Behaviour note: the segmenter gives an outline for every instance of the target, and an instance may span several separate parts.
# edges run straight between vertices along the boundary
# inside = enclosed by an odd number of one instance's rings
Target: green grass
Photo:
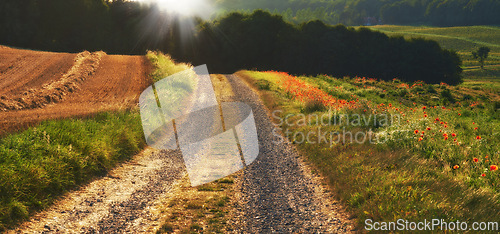
[[[289,136],[313,167],[322,174],[336,195],[357,218],[360,230],[368,218],[378,221],[395,221],[400,218],[415,221],[434,218],[449,221],[497,221],[500,217],[500,170],[490,171],[490,166],[500,164],[500,101],[498,97],[498,82],[492,82],[492,87],[486,88],[482,86],[475,88],[464,85],[457,87],[419,83],[407,84],[397,80],[387,82],[360,78],[355,79],[345,78],[340,79],[324,76],[296,78],[304,83],[299,86],[309,90],[318,90],[333,98],[346,100],[352,104],[336,105],[332,116],[328,116],[328,108],[307,108],[308,102],[320,95],[307,97],[300,102],[290,90],[289,82],[282,82],[287,76],[281,73],[243,71],[236,73],[258,88],[260,80],[271,82],[270,89],[260,89],[259,93],[267,106],[272,110],[282,110],[281,117],[293,114],[292,118],[280,125],[283,132],[304,133],[312,132],[311,141]],[[399,116],[394,124],[381,124],[381,121],[357,124],[353,120],[348,124],[328,124],[320,127],[323,132],[340,132],[339,137],[349,137],[349,133],[367,133],[384,141],[378,144],[349,142],[336,144],[314,142],[319,123],[313,118],[324,114],[333,121],[341,115],[372,117]],[[299,124],[300,116],[312,117],[312,121]],[[334,136],[333,141],[340,139]]]
[[[479,66],[479,63],[472,57],[471,52],[476,50],[482,46],[488,46],[491,50],[490,54],[485,64],[487,68],[500,65],[500,27],[490,26],[474,26],[452,27],[430,27],[424,26],[420,27],[412,26],[383,25],[373,26],[368,28],[380,31],[390,36],[401,35],[406,38],[419,37],[435,40],[444,48],[453,50],[458,52],[464,63],[463,64],[465,69],[475,68]]]
[[[0,229],[10,226],[18,221],[26,219],[34,211],[48,207],[58,196],[90,180],[112,168],[119,162],[127,159],[141,150],[144,145],[140,116],[136,110],[118,113],[102,113],[88,119],[69,119],[43,122],[36,127],[30,128],[22,132],[9,135],[0,140]]]

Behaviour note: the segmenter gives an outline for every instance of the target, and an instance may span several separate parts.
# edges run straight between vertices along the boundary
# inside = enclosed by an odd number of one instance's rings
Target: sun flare
[[[207,17],[211,14],[213,10],[213,6],[209,1],[205,0],[138,0],[142,2],[158,4],[159,7],[163,10],[185,16],[192,16]]]

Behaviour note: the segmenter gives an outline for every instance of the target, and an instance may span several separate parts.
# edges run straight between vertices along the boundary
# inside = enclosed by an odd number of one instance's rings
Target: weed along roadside
[[[304,76],[297,77],[277,72],[240,71],[235,73],[255,88],[272,114],[276,131],[284,134],[275,136],[276,141],[285,136],[292,141],[310,164],[326,179],[334,196],[338,197],[356,217],[358,230],[366,229],[365,220],[389,222],[398,220],[421,221],[435,218],[449,222],[456,220],[467,222],[490,222],[492,217],[500,217],[498,201],[500,178],[497,168],[500,159],[499,140],[500,125],[497,110],[498,97],[488,89],[455,88],[446,84],[436,85],[421,83],[405,83],[399,80],[387,81],[357,77],[341,79],[327,76],[308,77]],[[481,96],[495,97],[494,103],[482,101]],[[443,94],[437,98],[430,98],[437,94]],[[377,140],[361,140],[365,137]],[[455,91],[447,96],[449,90]]]

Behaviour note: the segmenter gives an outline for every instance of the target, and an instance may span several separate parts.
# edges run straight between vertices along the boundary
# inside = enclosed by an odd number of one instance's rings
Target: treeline
[[[54,51],[77,52],[84,50],[94,51],[99,50],[104,50],[109,53],[143,54],[146,48],[145,44],[139,44],[137,30],[146,16],[152,12],[154,8],[136,3],[122,0],[110,2],[102,0],[0,0],[0,43],[8,45]]]
[[[240,69],[280,70],[298,74],[327,74],[340,77],[345,76],[364,76],[385,79],[399,78],[407,81],[422,80],[431,83],[445,82],[451,84],[460,83],[460,60],[456,53],[443,49],[434,41],[419,39],[406,40],[401,37],[389,37],[381,33],[362,28],[357,30],[343,26],[328,26],[318,20],[298,25],[285,22],[281,16],[259,11],[249,14],[234,13],[215,21],[205,21],[198,19],[181,19],[159,11],[157,7],[124,1],[80,0],[2,0],[0,4],[1,29],[0,44],[45,50],[75,52],[86,50],[102,50],[108,53],[133,54],[144,54],[146,50],[160,50],[170,54],[178,60],[195,64],[207,64],[211,72],[230,73]]]
[[[379,78],[388,80],[396,77],[408,81],[422,80],[429,83],[436,83],[443,82],[451,84],[456,84],[460,82],[461,62],[458,55],[454,52],[443,49],[434,41],[422,39],[416,39],[406,40],[401,37],[388,37],[387,35],[364,28],[357,29],[347,28],[341,25],[331,26],[326,25],[320,21],[313,21],[297,26],[283,21],[281,16],[261,11],[257,11],[252,14],[244,14],[234,13],[212,23],[206,22],[200,25],[195,46],[190,46],[194,49],[187,53],[173,55],[186,61],[192,61],[196,64],[208,63],[211,72],[223,73],[233,72],[242,68],[264,70],[280,70],[298,74],[314,75],[319,74],[327,74],[339,77],[346,76],[362,76]]]
[[[312,20],[321,20],[330,24],[362,25],[385,24],[423,24],[439,26],[484,25],[500,25],[500,1],[496,0],[320,0],[272,0],[274,1],[260,0],[247,1],[241,0],[222,0],[217,2],[220,8],[230,11],[236,10],[242,12],[252,11],[256,9],[265,9],[271,12],[281,14],[286,21],[297,23],[306,22]],[[220,14],[224,14],[223,10]]]

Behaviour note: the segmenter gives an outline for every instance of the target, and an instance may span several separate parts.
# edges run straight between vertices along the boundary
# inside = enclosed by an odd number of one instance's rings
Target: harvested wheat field
[[[16,49],[5,47],[0,47],[0,134],[20,129],[47,119],[54,119],[89,115],[104,111],[124,109],[136,106],[140,93],[149,85],[149,61],[143,56],[108,55],[103,52],[84,52],[76,54],[33,51]]]

